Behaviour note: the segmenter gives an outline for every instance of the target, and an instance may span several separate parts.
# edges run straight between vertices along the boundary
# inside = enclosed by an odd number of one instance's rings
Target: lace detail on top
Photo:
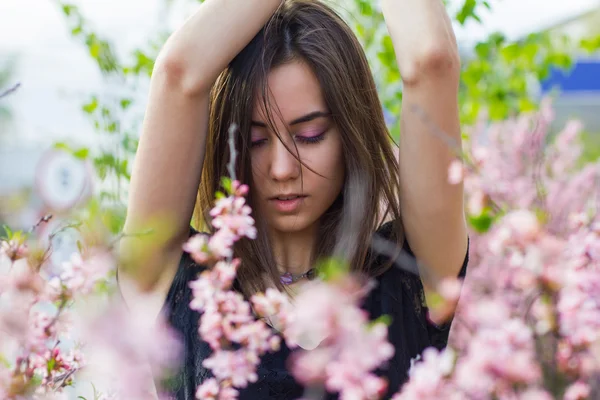
[[[407,379],[411,360],[421,354],[425,348],[433,346],[439,349],[444,348],[447,344],[451,321],[441,326],[436,326],[428,321],[423,285],[419,276],[393,266],[376,278],[376,285],[366,298],[362,307],[369,313],[371,319],[375,319],[383,315],[389,315],[392,320],[387,336],[395,349],[394,357],[376,373],[389,379],[388,392],[385,398],[389,398]],[[170,386],[170,398],[178,400],[194,400],[196,387],[211,376],[211,372],[202,366],[203,360],[210,356],[211,350],[207,343],[200,340],[198,332],[199,314],[189,308],[192,293],[189,284],[204,268],[194,263],[187,253],[183,253],[180,265],[166,299],[164,309],[172,327],[180,334],[184,349],[184,355],[179,372]],[[258,380],[240,392],[240,400],[295,399],[302,397],[303,389],[294,379],[287,370],[286,363],[291,351],[283,342],[281,349],[274,353],[268,353],[263,357],[257,370]],[[392,237],[392,222],[383,225],[376,234],[383,238],[388,239]],[[459,276],[465,277],[468,261],[468,249]],[[385,256],[378,256],[374,263],[384,263],[390,261]],[[409,255],[414,256],[407,242],[402,247]],[[329,395],[327,399],[337,399],[336,395]],[[196,233],[192,228],[190,235]]]

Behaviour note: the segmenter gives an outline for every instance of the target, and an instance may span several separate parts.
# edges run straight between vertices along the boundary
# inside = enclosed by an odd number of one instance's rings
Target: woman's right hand
[[[167,40],[156,61],[151,81],[148,103],[131,177],[127,215],[120,250],[125,261],[119,267],[119,284],[125,301],[131,306],[141,291],[154,293],[158,313],[175,275],[182,252],[181,245],[187,239],[203,163],[209,115],[209,92],[218,75],[237,54],[251,41],[281,4],[281,0],[206,0],[192,16]],[[137,233],[153,229],[154,234],[137,236]]]

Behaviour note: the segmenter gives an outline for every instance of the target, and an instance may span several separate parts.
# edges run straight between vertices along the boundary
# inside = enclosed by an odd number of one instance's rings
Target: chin
[[[290,215],[286,216],[281,216],[269,220],[269,224],[270,228],[277,232],[282,233],[296,233],[301,232],[306,230],[314,225],[315,221],[309,220],[308,221],[306,217],[297,215]]]

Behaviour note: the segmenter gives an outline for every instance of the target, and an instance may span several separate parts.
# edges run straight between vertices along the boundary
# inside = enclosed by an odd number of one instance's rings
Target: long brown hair
[[[232,124],[237,124],[236,147],[239,153],[236,165],[238,179],[252,187],[252,177],[250,159],[250,122],[257,95],[272,127],[272,120],[267,102],[267,75],[271,69],[292,61],[302,61],[310,67],[320,83],[326,104],[341,135],[345,164],[345,182],[339,197],[321,218],[314,260],[330,256],[342,257],[348,261],[352,270],[373,276],[381,273],[386,266],[374,267],[374,256],[369,250],[372,234],[384,220],[394,220],[398,243],[402,235],[399,201],[399,165],[392,149],[392,142],[384,120],[383,110],[365,54],[354,33],[336,12],[322,2],[313,0],[289,0],[284,2],[264,27],[219,76],[211,91],[209,126],[206,152],[195,214],[199,229],[211,231],[209,214],[221,177],[227,175],[228,151],[228,131]],[[235,247],[235,254],[243,261],[237,275],[245,295],[264,290],[268,284],[280,287],[279,273],[274,260],[265,224],[253,202],[252,189],[248,198],[258,229],[258,238],[254,240],[240,240]]]

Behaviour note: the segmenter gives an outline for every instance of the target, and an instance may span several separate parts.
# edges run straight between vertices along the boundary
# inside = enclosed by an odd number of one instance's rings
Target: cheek
[[[251,158],[251,164],[250,162],[253,177],[256,181],[257,178],[264,178],[266,173],[267,173],[267,163],[263,157],[261,157],[255,156]]]
[[[339,186],[339,181],[343,181],[345,174],[345,166],[341,143],[337,140],[323,146],[316,151],[312,151],[310,154],[303,158],[308,166],[320,175],[318,175],[305,168],[303,172],[305,176],[309,175],[314,179],[319,181],[321,185],[325,185],[335,187]]]
[[[260,160],[251,160],[250,167],[251,165],[252,179],[252,189],[255,193],[259,195],[257,198],[262,198],[261,193],[266,193],[265,186],[267,181],[266,176],[267,176],[266,165],[264,162],[260,162]]]

